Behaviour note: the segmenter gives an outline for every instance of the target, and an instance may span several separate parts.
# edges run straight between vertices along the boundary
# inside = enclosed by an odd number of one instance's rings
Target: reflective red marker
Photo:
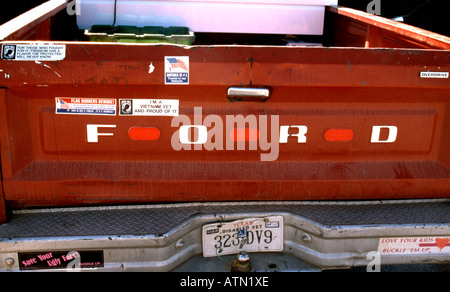
[[[259,131],[260,130],[256,129],[240,128],[242,129],[235,129],[231,131],[230,130],[229,136],[231,140],[236,141],[258,141],[259,139]]]
[[[136,127],[131,127],[128,131],[128,135],[130,139],[135,140],[139,140],[154,141],[159,139],[161,134],[161,133],[159,129],[155,127],[140,127],[134,126]]]
[[[329,129],[325,131],[324,136],[325,140],[329,142],[346,142],[352,140],[354,136],[354,134],[353,130],[349,129]]]

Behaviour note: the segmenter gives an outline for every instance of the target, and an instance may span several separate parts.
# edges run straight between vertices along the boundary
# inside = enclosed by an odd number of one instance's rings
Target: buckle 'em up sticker
[[[2,59],[8,60],[31,61],[56,61],[65,59],[66,51],[66,45],[46,44],[3,44],[1,54]]]
[[[18,254],[19,260],[19,266],[20,270],[57,269],[69,269],[67,270],[75,269],[90,268],[103,267],[104,265],[103,251],[99,250],[95,250],[93,251],[56,251],[34,252],[20,253]]]
[[[165,80],[165,84],[189,84],[189,56],[164,56],[165,75],[164,76]]]
[[[412,237],[390,238],[380,238],[378,249],[378,252],[382,254],[429,254],[450,253],[450,236],[444,236],[442,237]]]
[[[62,98],[58,97],[55,98],[56,106],[56,114],[67,114],[90,115],[109,115],[116,116],[116,99],[106,98]]]
[[[122,115],[145,116],[179,116],[179,100],[171,99],[119,99],[119,114]]]

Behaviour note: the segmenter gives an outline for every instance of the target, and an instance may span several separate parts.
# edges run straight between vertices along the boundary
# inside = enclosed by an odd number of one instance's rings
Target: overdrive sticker
[[[189,56],[164,56],[165,72],[165,84],[189,84]]]
[[[116,116],[116,99],[104,98],[64,98],[58,97],[55,98],[56,106],[56,114],[67,114],[90,115],[109,115]]]
[[[92,251],[50,251],[36,252],[20,253],[18,254],[19,260],[19,266],[20,270],[58,269],[75,269],[104,267],[103,250],[94,250]]]

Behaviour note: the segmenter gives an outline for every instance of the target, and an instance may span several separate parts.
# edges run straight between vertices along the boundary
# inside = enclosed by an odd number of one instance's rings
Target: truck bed
[[[46,3],[0,27],[2,58],[0,62],[0,143],[1,147],[0,222],[16,222],[21,209],[40,208],[114,206],[159,204],[165,208],[173,204],[211,204],[253,202],[329,202],[340,205],[358,201],[393,200],[439,204],[445,220],[424,223],[428,235],[441,236],[448,235],[448,201],[450,190],[450,38],[352,9],[336,6],[326,8],[324,33],[320,35],[299,35],[196,33],[193,44],[102,42],[91,42],[76,25],[75,17],[67,14],[67,1],[54,0]],[[408,231],[396,229],[401,223],[392,222],[387,237],[407,236]],[[227,216],[228,220],[269,213],[245,210],[237,215]],[[327,264],[317,259],[319,266],[340,265],[334,262]],[[368,248],[373,248],[381,236],[381,231]],[[203,223],[216,221],[216,217],[207,217]],[[313,230],[322,223],[312,222]],[[9,231],[4,228],[5,239]]]
[[[296,45],[240,44],[230,45],[233,35],[209,34],[198,36],[201,45],[186,46],[165,44],[99,43],[82,40],[59,40],[58,36],[81,37],[79,31],[61,25],[72,20],[62,5],[58,5],[24,28],[5,37],[3,44],[30,44],[36,41],[60,45],[65,51],[65,59],[53,61],[20,61],[3,59],[1,67],[6,77],[2,82],[2,157],[5,200],[12,206],[130,203],[158,201],[369,199],[447,197],[450,183],[449,156],[448,78],[420,78],[427,72],[449,72],[448,38],[350,9],[331,7],[327,9],[325,32],[323,36],[309,36],[315,45],[303,44],[297,41]],[[76,98],[84,99],[127,100],[140,99],[175,100],[179,102],[179,117],[158,115],[146,116],[125,116],[116,111],[114,116],[81,114],[55,114],[55,98]],[[187,144],[175,151],[172,141],[186,118],[194,124],[194,113],[223,120],[223,128],[209,126],[207,131],[217,130],[223,143],[206,146]],[[189,84],[164,84],[165,56],[184,56],[190,67]],[[226,118],[238,128],[257,131],[263,121],[260,117],[267,118],[267,137],[258,141],[247,141],[239,148],[227,139]],[[226,93],[230,87],[269,90],[268,99],[233,97]],[[161,135],[156,141],[130,139],[130,129],[141,130],[150,127]],[[97,128],[97,132],[112,133],[112,137],[98,137],[98,143],[87,142],[87,125],[111,125]],[[277,143],[287,125],[290,137],[286,143]],[[307,131],[302,141],[294,131]],[[270,42],[283,41],[276,36]],[[299,39],[303,36],[284,36]]]

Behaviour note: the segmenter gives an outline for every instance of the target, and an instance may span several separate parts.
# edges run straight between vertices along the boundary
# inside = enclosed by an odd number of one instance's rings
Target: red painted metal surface
[[[331,12],[328,16],[332,19],[333,30],[335,45],[352,46],[387,48],[431,48],[449,50],[450,46],[449,38],[426,30],[367,13],[350,8],[340,7],[328,7],[328,11]]]
[[[46,62],[0,60],[0,68],[11,77],[0,80],[5,89],[0,97],[0,133],[4,196],[11,207],[34,206],[133,203],[171,201],[397,199],[449,197],[450,191],[450,87],[448,79],[419,78],[422,71],[450,72],[450,55],[448,50],[435,50],[340,47],[221,46],[183,46],[73,42],[53,42],[66,45],[65,60]],[[55,114],[55,98],[122,99],[179,100],[179,116],[148,116]],[[189,85],[164,85],[165,56],[189,56]],[[270,87],[272,96],[264,102],[230,101],[227,97],[227,89],[232,86],[249,87]],[[184,125],[195,125],[195,131],[207,130],[216,137],[205,144],[180,145],[180,127]],[[236,142],[226,144],[230,134],[227,122],[233,125],[231,137],[236,138],[239,131],[247,142],[242,150]],[[87,125],[94,125],[98,142],[89,142]]]
[[[2,172],[0,168],[0,220],[0,224],[6,222],[7,218],[6,213],[6,209],[4,195],[3,187]],[[6,107],[5,100],[6,102],[5,95],[5,91],[7,91],[3,88],[0,88],[0,107],[2,108]],[[7,125],[7,119],[5,115],[0,115],[0,127]],[[7,146],[6,145],[5,146],[2,138],[0,141],[1,141],[0,145],[2,148]],[[3,157],[1,155],[0,157],[0,163],[2,162],[1,158]]]
[[[67,44],[67,60],[49,64],[50,68],[31,62],[4,62],[3,69],[16,75],[3,83],[8,87],[2,114],[8,117],[8,128],[2,130],[2,137],[9,138],[9,146],[2,149],[2,157],[11,157],[10,163],[2,163],[6,201],[27,204],[70,204],[156,201],[354,199],[430,197],[447,197],[449,189],[449,145],[445,137],[450,129],[448,115],[448,80],[421,80],[418,73],[425,68],[450,71],[447,52],[433,51],[417,55],[412,66],[409,51],[314,48],[196,47],[190,49],[170,46],[148,46],[89,44]],[[259,147],[255,150],[209,150],[189,144],[189,150],[174,150],[171,141],[181,124],[173,126],[173,117],[113,117],[55,114],[55,97],[179,99],[181,113],[194,122],[194,107],[202,107],[201,125],[208,115],[217,115],[225,122],[228,116],[267,116],[270,122],[278,115],[280,125],[303,125],[308,127],[306,143],[298,143],[295,136],[279,146],[279,156],[273,161],[261,162],[261,154],[270,152]],[[190,86],[168,86],[163,84],[163,56],[180,55],[190,56]],[[266,103],[229,102],[226,96],[227,87],[235,84],[264,84],[273,88],[272,97]],[[399,129],[395,143],[371,144],[372,126],[394,125]],[[135,127],[156,127],[162,135],[156,141],[137,141],[129,138],[129,129]],[[334,128],[348,128],[354,132],[354,139],[339,144],[326,141],[323,133]],[[100,130],[115,136],[99,137],[99,143],[87,143],[86,124],[115,125],[114,129],[104,128]],[[156,69],[151,73],[147,71],[151,62]],[[107,62],[89,57],[101,55]]]

